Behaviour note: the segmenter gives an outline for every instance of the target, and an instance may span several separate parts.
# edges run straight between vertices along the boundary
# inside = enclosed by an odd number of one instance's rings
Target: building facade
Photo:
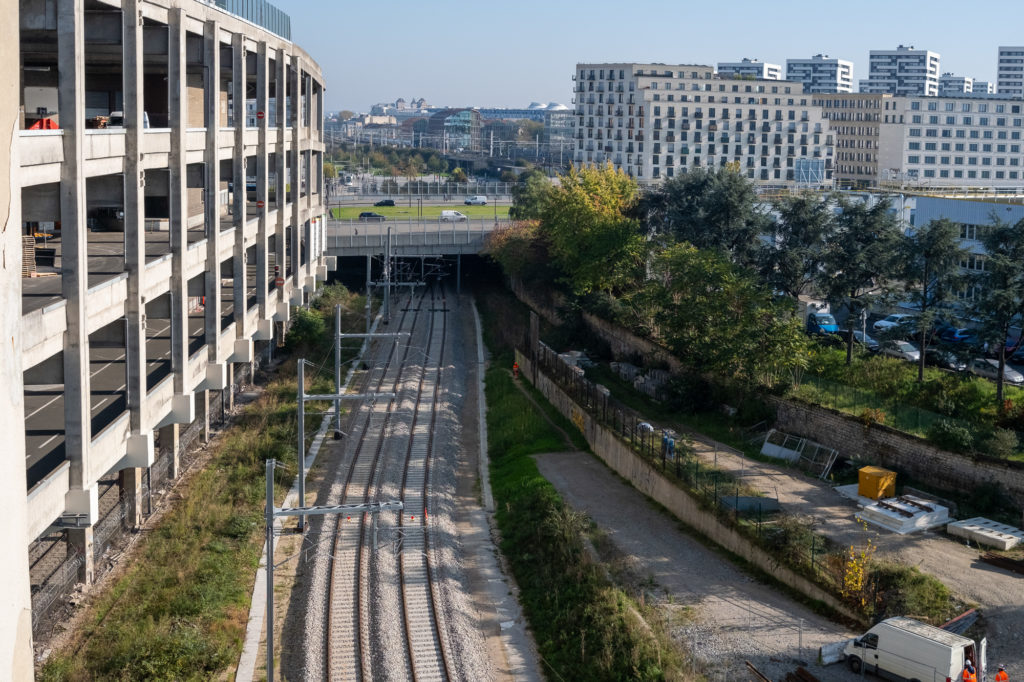
[[[787,59],[786,66],[786,80],[802,83],[804,87],[804,92],[811,94],[846,93],[853,92],[853,62],[835,58],[829,58],[828,55],[818,54],[809,59]]]
[[[717,168],[732,167],[759,184],[786,186],[832,186],[834,138],[821,108],[813,105],[799,83],[720,78],[709,65],[614,64],[577,64],[574,81],[576,115],[574,161],[577,165],[609,163],[645,184],[673,177],[693,167]]]
[[[963,76],[957,76],[952,73],[948,72],[941,75],[939,82],[939,95],[945,97],[951,97],[973,92],[974,82],[974,78]]]
[[[816,95],[811,100],[813,104],[822,108],[836,139],[835,161],[835,180],[838,187],[861,188],[877,186],[880,175],[879,161],[881,125],[898,123],[897,104],[893,97],[887,94],[880,95],[856,93],[838,93],[831,95]]]
[[[480,151],[482,142],[482,117],[478,111],[466,108],[460,109],[445,109],[430,116],[428,120],[427,134],[445,151]]]
[[[717,64],[717,72],[722,78],[733,77],[742,77],[766,80],[782,80],[782,67],[776,64],[764,63],[756,59],[744,58],[740,62],[722,63]]]
[[[2,410],[10,446],[18,454],[5,457],[2,480],[21,488],[4,496],[22,547],[10,546],[13,558],[5,564],[5,585],[19,591],[0,616],[3,644],[15,643],[14,657],[31,656],[22,632],[23,587],[32,581],[32,626],[54,591],[42,588],[28,560],[45,537],[48,557],[59,556],[78,581],[91,582],[103,552],[111,507],[130,528],[141,521],[150,478],[178,476],[181,437],[188,428],[202,429],[214,398],[227,400],[237,372],[244,373],[281,338],[292,306],[303,304],[326,276],[323,159],[324,79],[316,62],[290,39],[287,17],[264,2],[249,3],[240,16],[211,3],[186,0],[41,0],[24,4],[3,41],[2,122],[16,118],[8,163],[12,200],[3,239],[18,238],[19,273],[5,268],[1,312],[14,354],[4,353],[4,383],[13,403]],[[3,679],[28,679],[22,674],[8,674],[6,659],[0,663]],[[254,117],[235,105],[254,99]]]
[[[997,93],[1010,98],[1024,98],[1024,46],[999,46],[998,51],[997,74]]]
[[[873,50],[869,52],[869,74],[868,79],[860,81],[860,92],[876,94],[886,93],[898,96],[935,96],[939,95],[940,54],[926,50],[915,50],[913,46],[908,47],[901,45],[896,50]]]

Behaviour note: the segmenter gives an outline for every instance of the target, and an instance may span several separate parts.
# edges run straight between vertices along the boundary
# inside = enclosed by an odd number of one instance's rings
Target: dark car
[[[373,205],[376,207],[394,207],[396,202],[392,199],[383,199],[378,201]]]
[[[964,328],[946,327],[939,332],[939,338],[943,341],[950,344],[956,344],[977,345],[979,341],[978,336],[978,331],[970,328]]]
[[[371,221],[385,221],[386,217],[380,214],[373,212],[361,212],[359,216],[359,220],[368,222]]]
[[[967,364],[966,360],[960,357],[955,353],[948,350],[931,347],[926,350],[925,359],[926,363],[932,365],[945,369],[956,371],[963,371],[967,368]]]

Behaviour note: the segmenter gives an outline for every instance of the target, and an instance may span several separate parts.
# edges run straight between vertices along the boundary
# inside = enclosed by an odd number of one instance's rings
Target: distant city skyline
[[[867,78],[869,50],[894,49],[901,44],[940,53],[940,71],[995,82],[999,45],[1024,45],[1024,6],[1008,0],[982,3],[964,12],[964,5],[946,0],[896,3],[868,0],[855,6],[838,6],[800,0],[779,4],[735,0],[725,13],[720,5],[635,0],[626,7],[610,0],[556,3],[525,0],[512,4],[470,6],[446,0],[429,3],[385,2],[344,5],[292,0],[270,0],[292,18],[292,36],[322,67],[326,82],[326,109],[365,112],[375,103],[424,97],[431,106],[526,108],[531,102],[571,104],[573,67],[579,62],[622,62],[714,65],[747,57],[784,66],[787,58],[807,58],[820,53],[854,62],[854,83]]]

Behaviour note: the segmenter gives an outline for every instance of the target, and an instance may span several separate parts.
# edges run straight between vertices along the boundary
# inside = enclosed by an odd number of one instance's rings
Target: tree
[[[334,179],[338,177],[337,169],[334,163],[328,162],[324,162],[323,169],[324,177],[328,179]]]
[[[918,381],[922,382],[924,378],[925,354],[935,312],[953,301],[961,285],[960,262],[967,252],[960,246],[958,225],[945,218],[938,220],[933,220],[902,238],[902,262],[904,286],[920,312],[917,332],[920,345],[920,355],[918,369]]]
[[[550,197],[552,189],[552,184],[542,171],[534,169],[521,174],[519,181],[512,189],[512,206],[509,212],[509,217],[516,220],[529,220],[538,219],[546,202]]]
[[[701,371],[710,371],[731,377],[758,378],[769,384],[807,362],[806,341],[798,321],[774,303],[770,292],[759,286],[748,271],[732,262],[722,253],[710,250],[700,250],[686,243],[668,247],[654,261],[654,278],[647,287],[654,302],[655,317],[662,339],[673,352]]]
[[[535,142],[538,136],[542,136],[544,129],[544,123],[541,121],[535,121],[527,119],[519,120],[520,126],[518,136],[518,140],[526,142]]]
[[[464,169],[460,167],[455,167],[451,172],[450,177],[452,182],[461,183],[465,183],[468,179],[466,173]]]
[[[541,234],[547,239],[552,258],[563,274],[563,279],[578,296],[595,291],[610,291],[623,286],[636,276],[643,261],[645,246],[637,221],[625,216],[637,199],[637,184],[620,170],[614,170],[609,164],[603,168],[571,169],[567,175],[561,176],[561,187],[550,189],[550,198],[541,208]]]
[[[1005,408],[1003,396],[1006,355],[1005,343],[1015,322],[1019,324],[1024,317],[1024,218],[1013,225],[1007,224],[993,214],[993,224],[985,229],[982,239],[986,253],[983,272],[975,278],[978,295],[972,308],[973,312],[981,321],[982,336],[993,348],[998,349],[998,371],[996,398],[998,409],[1002,412]]]
[[[867,202],[839,199],[841,212],[836,218],[836,231],[825,253],[819,287],[829,301],[843,304],[848,310],[847,364],[851,364],[852,356],[854,320],[878,298],[889,293],[891,279],[898,273],[899,246],[901,234],[897,217],[890,212],[890,203],[885,199],[870,207]]]
[[[639,208],[648,223],[648,229],[654,234],[669,233],[678,241],[685,241],[703,249],[716,249],[729,255],[735,262],[745,265],[752,263],[757,236],[766,229],[768,218],[758,207],[758,201],[753,184],[738,172],[723,168],[712,170],[696,168],[663,183],[646,194]]]
[[[338,121],[345,121],[351,119],[356,114],[352,111],[348,110],[341,110],[338,114]]]
[[[831,208],[830,197],[809,193],[787,196],[775,202],[774,207],[778,217],[770,226],[771,242],[758,248],[757,261],[762,280],[775,291],[782,292],[796,300],[809,291],[819,278],[827,247],[837,224]]]

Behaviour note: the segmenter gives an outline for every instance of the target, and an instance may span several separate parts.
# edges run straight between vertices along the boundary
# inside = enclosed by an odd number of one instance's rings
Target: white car
[[[999,377],[998,360],[989,358],[975,358],[970,365],[970,371],[976,375],[995,380]],[[1020,385],[1024,384],[1024,376],[1019,372],[1008,365],[1004,365],[1003,379],[1005,383]]]
[[[908,314],[892,314],[883,319],[877,321],[872,325],[875,332],[884,332],[900,326],[904,326],[911,325],[916,319],[916,315]]]
[[[886,341],[881,344],[881,354],[912,362],[917,362],[920,358],[920,351],[915,345],[906,341],[897,340],[893,341]]]
[[[477,205],[482,206],[487,204],[487,197],[482,195],[478,195],[469,197],[464,201],[465,205]]]
[[[458,211],[450,210],[442,210],[439,220],[442,222],[458,222],[467,221],[468,217],[464,214]]]

